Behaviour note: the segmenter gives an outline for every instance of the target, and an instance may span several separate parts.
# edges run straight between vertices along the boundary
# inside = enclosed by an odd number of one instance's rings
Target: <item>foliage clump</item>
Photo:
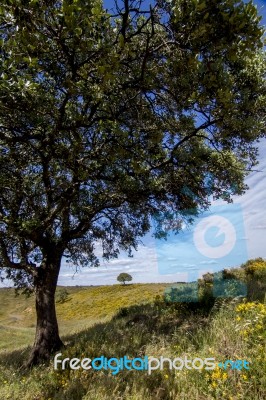
[[[126,273],[120,273],[117,278],[117,281],[123,283],[124,285],[127,281],[129,281],[127,282],[132,281],[132,276],[130,274]]]

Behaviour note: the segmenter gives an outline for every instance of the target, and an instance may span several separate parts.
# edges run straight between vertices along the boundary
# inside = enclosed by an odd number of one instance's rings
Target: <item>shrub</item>
[[[69,298],[69,292],[65,289],[67,288],[62,288],[64,289],[59,289],[59,291],[57,293],[56,298],[56,302],[58,303],[62,303],[66,302]]]

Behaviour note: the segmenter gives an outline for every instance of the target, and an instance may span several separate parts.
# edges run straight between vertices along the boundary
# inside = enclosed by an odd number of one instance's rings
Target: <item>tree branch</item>
[[[3,238],[0,237],[0,255],[3,261],[6,265],[7,266],[1,266],[5,268],[5,267],[18,270],[23,270],[33,276],[37,276],[37,269],[34,263],[23,263],[11,261],[9,257],[5,242],[4,242]]]

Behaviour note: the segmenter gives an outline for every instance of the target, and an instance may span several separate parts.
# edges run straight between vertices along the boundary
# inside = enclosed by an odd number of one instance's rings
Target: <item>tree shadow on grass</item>
[[[143,357],[146,353],[146,347],[156,343],[163,339],[172,337],[175,332],[179,329],[181,335],[184,330],[192,335],[199,327],[207,324],[209,311],[206,311],[200,304],[190,303],[164,302],[166,301],[158,299],[153,303],[144,304],[121,308],[118,312],[110,321],[96,324],[79,332],[61,337],[66,346],[62,350],[62,357],[86,357],[93,358],[103,355],[108,358],[113,357],[122,357],[126,355],[129,357]],[[0,356],[0,364],[16,369],[20,369],[21,374],[27,373],[23,366],[29,355],[30,351],[30,347],[26,347],[21,349],[10,352],[3,352]],[[49,361],[42,365],[49,365]]]
[[[29,346],[19,349],[11,351],[2,351],[0,354],[0,365],[6,366],[9,367],[16,369],[20,369],[25,361],[29,357],[31,349],[31,348],[32,347]]]

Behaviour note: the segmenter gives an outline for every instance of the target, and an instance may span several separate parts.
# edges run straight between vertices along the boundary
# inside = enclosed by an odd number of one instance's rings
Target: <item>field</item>
[[[152,301],[156,295],[162,295],[168,284],[136,284],[134,285],[123,285],[88,287],[58,287],[57,292],[57,313],[61,335],[72,334],[87,328],[97,323],[109,320],[120,308],[140,303]],[[35,316],[34,297],[26,298],[24,295],[16,296],[14,290],[10,288],[0,288],[0,330],[1,334],[0,345],[0,352],[13,350],[33,343],[35,331]],[[60,294],[67,293],[66,297],[63,302],[60,302]]]
[[[123,370],[114,375],[113,369],[101,370],[70,370],[70,368],[54,370],[52,357],[49,363],[40,365],[28,371],[22,367],[34,338],[34,298],[14,297],[13,289],[0,289],[1,310],[0,315],[0,399],[25,400],[104,400],[111,399],[140,400],[211,399],[234,400],[238,399],[261,400],[266,398],[266,305],[264,299],[266,287],[253,277],[265,270],[263,262],[259,261],[231,273],[234,277],[242,275],[248,277],[248,292],[246,298],[234,296],[211,298],[209,290],[211,286],[210,276],[206,275],[200,284],[201,294],[198,303],[171,301],[164,294],[167,284],[141,284],[89,287],[59,287],[57,295],[57,310],[61,335],[66,346],[62,351],[62,357],[94,358],[103,355],[108,358],[115,357],[142,358],[146,356],[159,358],[161,356],[173,359],[177,357],[193,359],[213,357],[219,363],[229,360],[245,360],[250,363],[248,369],[221,368],[217,364],[214,370],[198,369],[170,369],[166,362],[162,368],[153,371]],[[178,290],[182,292],[187,285],[180,285]],[[233,293],[235,289],[232,279],[230,289]]]

